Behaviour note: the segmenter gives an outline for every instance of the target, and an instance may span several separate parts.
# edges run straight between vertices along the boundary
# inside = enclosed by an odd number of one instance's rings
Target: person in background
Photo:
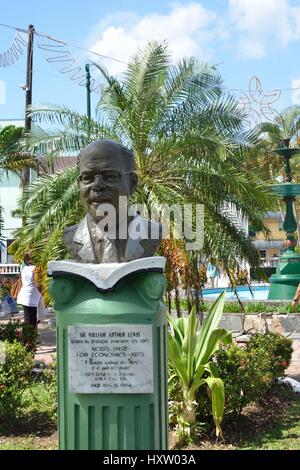
[[[218,283],[218,278],[219,272],[217,267],[211,263],[209,261],[207,268],[207,277],[210,282],[212,288],[217,287]]]
[[[38,289],[34,274],[35,267],[32,260],[31,253],[29,252],[24,255],[24,264],[21,268],[21,274],[22,286],[18,295],[17,299],[17,303],[23,305],[24,315],[24,321],[30,324],[35,327],[37,327],[37,308],[40,301],[41,295]]]
[[[300,299],[300,282],[298,286],[292,302],[292,308],[295,308],[297,306]]]

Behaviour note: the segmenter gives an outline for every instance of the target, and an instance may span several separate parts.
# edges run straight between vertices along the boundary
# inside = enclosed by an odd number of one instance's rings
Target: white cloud
[[[294,105],[300,105],[300,78],[293,80],[291,86],[294,90],[292,92],[292,98],[291,98],[293,106]]]
[[[261,58],[265,56],[271,47],[285,48],[290,41],[300,39],[300,7],[294,7],[289,0],[229,0],[229,15],[232,23],[232,27],[238,32],[237,42],[241,55],[247,58]]]
[[[174,61],[184,56],[196,56],[201,60],[213,62],[214,47],[225,47],[244,59],[253,58],[259,59],[263,58],[272,51],[281,50],[287,47],[291,41],[300,40],[300,6],[295,6],[294,0],[228,0],[224,5],[223,13],[219,13],[203,6],[201,2],[192,1],[186,4],[176,3],[170,4],[168,13],[152,12],[143,16],[130,11],[117,12],[112,15],[107,15],[100,23],[96,25],[87,42],[87,47],[97,53],[120,60],[124,64],[110,60],[103,60],[111,74],[118,74],[124,70],[129,59],[136,51],[150,40],[167,40]]]
[[[209,44],[216,39],[224,39],[227,35],[223,27],[223,23],[216,13],[203,7],[200,3],[192,2],[184,5],[178,3],[170,4],[170,13],[164,14],[154,12],[144,16],[139,16],[135,13],[125,12],[107,16],[95,29],[89,41],[89,49],[100,54],[116,58],[125,62],[136,52],[137,48],[142,46],[150,40],[167,40],[174,61],[185,56],[196,56],[203,60],[211,60]],[[125,66],[117,62],[107,61],[106,65],[112,74],[117,73],[124,70]]]

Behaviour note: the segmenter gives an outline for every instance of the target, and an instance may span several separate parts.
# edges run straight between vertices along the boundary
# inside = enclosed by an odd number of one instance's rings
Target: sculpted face
[[[80,152],[79,161],[79,187],[82,200],[85,207],[90,214],[95,220],[99,220],[97,213],[97,209],[100,204],[109,203],[115,207],[117,215],[119,210],[119,196],[130,196],[135,190],[137,182],[136,175],[130,167],[129,158],[119,145],[112,141],[98,141],[91,144]]]

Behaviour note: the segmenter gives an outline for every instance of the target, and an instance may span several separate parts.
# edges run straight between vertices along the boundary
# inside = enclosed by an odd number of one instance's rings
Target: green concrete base
[[[300,282],[300,255],[291,250],[287,250],[279,259],[276,274],[273,274],[270,278],[270,287],[268,297],[269,300],[292,300],[295,294],[297,287]]]
[[[160,272],[136,273],[121,283],[111,292],[100,292],[89,280],[69,274],[58,275],[51,280],[50,290],[57,317],[58,396],[59,448],[67,450],[77,449],[82,450],[135,450],[139,449],[150,450],[166,450],[168,446],[166,334],[167,330],[166,310],[161,300],[166,284],[164,276]],[[69,387],[68,327],[75,325],[151,325],[153,334],[153,393],[129,393],[125,394],[115,393],[71,393]]]
[[[297,287],[300,282],[300,275],[294,276],[295,277],[276,275],[276,274],[271,276],[270,281],[270,286],[268,296],[268,300],[292,300],[295,294]]]

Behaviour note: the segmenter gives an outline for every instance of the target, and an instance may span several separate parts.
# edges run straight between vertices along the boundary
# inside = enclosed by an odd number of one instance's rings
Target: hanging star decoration
[[[264,121],[274,121],[274,117],[279,115],[279,112],[274,108],[274,104],[278,101],[281,95],[281,90],[277,90],[263,91],[261,82],[259,78],[254,76],[250,79],[248,91],[234,90],[238,92],[239,96],[237,96],[236,100],[239,107],[246,115],[245,121],[251,129],[252,128],[260,124]]]

